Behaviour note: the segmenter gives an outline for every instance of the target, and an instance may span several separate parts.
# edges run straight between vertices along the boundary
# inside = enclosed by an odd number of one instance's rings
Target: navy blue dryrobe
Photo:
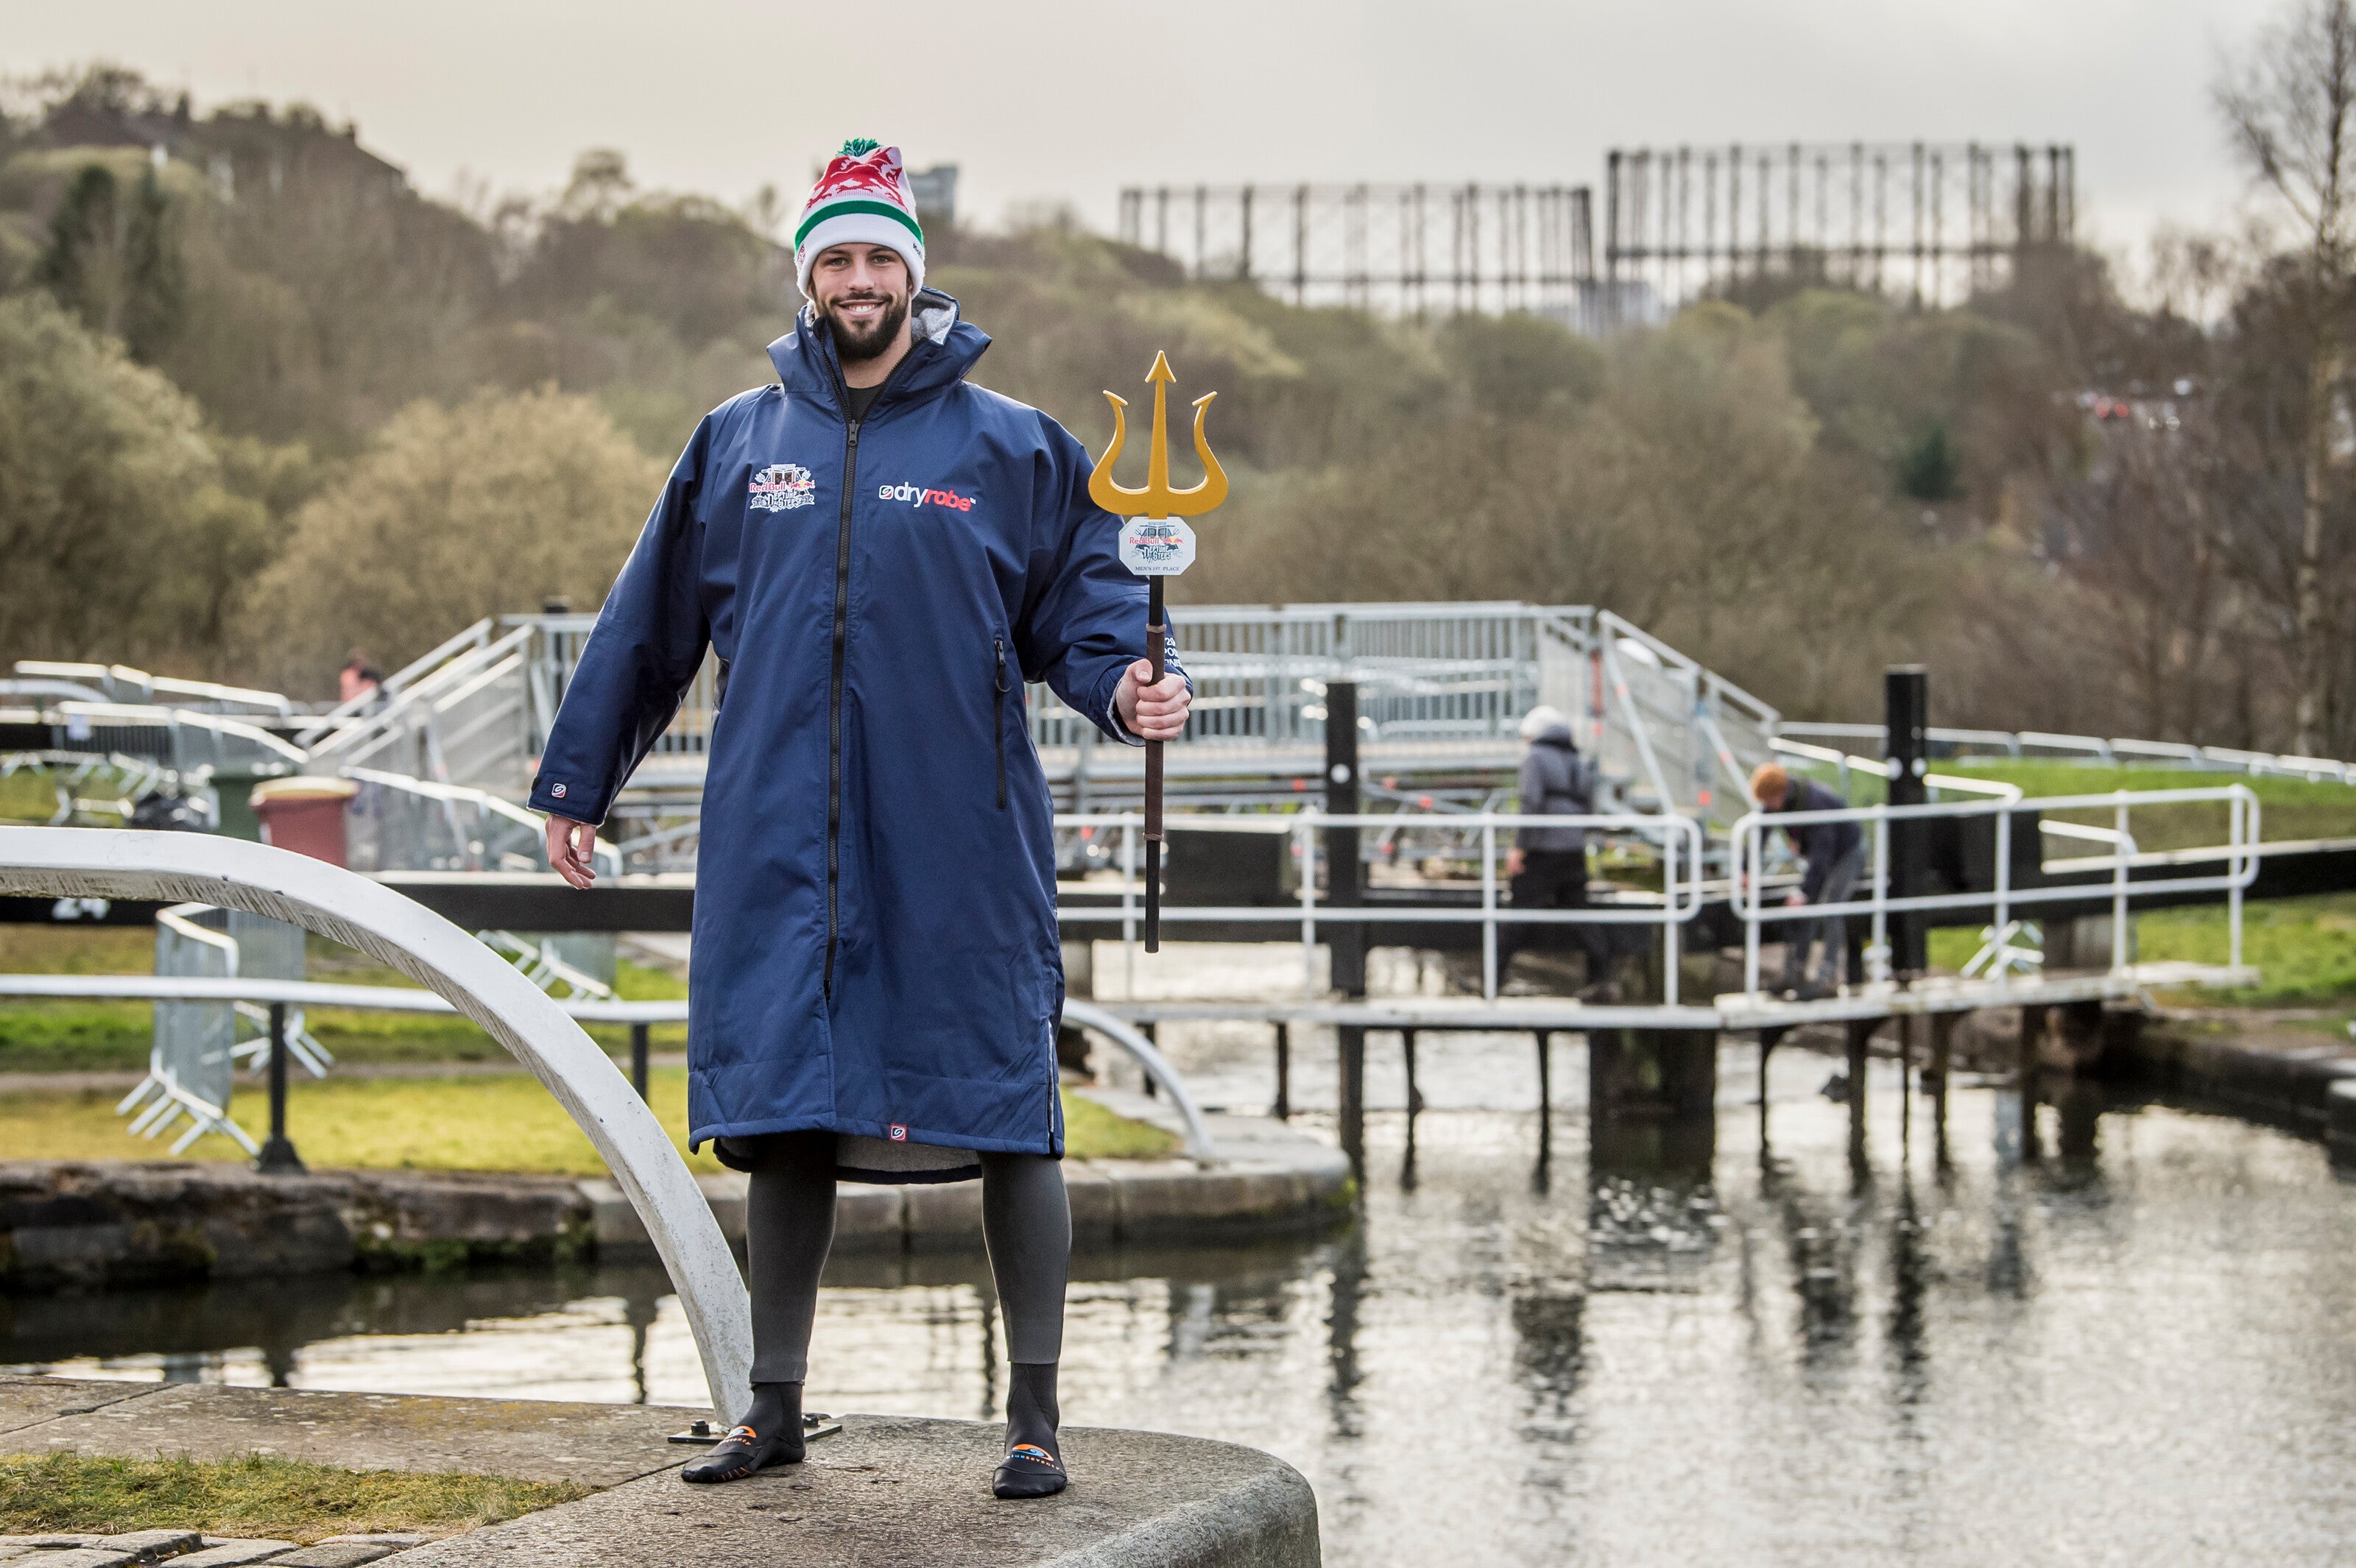
[[[1087,454],[1052,418],[964,379],[990,340],[930,290],[916,300],[917,338],[858,425],[850,424],[830,336],[807,309],[769,351],[780,381],[734,397],[701,421],[605,604],[567,689],[530,799],[534,809],[599,823],[675,709],[710,645],[726,663],[703,799],[691,961],[690,1121],[693,1141],[812,1128],[913,1144],[1060,1155],[1064,1142],[1053,1041],[1063,999],[1050,794],[1027,727],[1023,681],[1041,678],[1115,741],[1130,741],[1109,713],[1120,673],[1144,651],[1147,590],[1117,559],[1118,522],[1089,501]]]

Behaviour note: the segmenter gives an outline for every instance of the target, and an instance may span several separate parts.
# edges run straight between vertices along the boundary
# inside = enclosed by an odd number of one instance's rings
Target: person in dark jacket
[[[584,648],[546,746],[530,803],[547,816],[551,864],[577,888],[591,885],[594,834],[712,651],[720,670],[701,812],[691,965],[689,1137],[751,1175],[746,1220],[755,1355],[748,1412],[686,1480],[726,1481],[804,1457],[800,1402],[820,1271],[830,1242],[838,1176],[907,1182],[983,1178],[983,1221],[1009,1340],[1008,1451],[992,1485],[1001,1498],[1062,1489],[1055,1385],[1070,1238],[1055,1040],[1063,1002],[1052,800],[1026,722],[1025,681],[1041,681],[1119,743],[1179,738],[1191,692],[1172,650],[1159,683],[1144,656],[1147,586],[1118,560],[1118,522],[1089,501],[1087,453],[1054,419],[966,379],[990,341],[924,281],[925,241],[897,149],[854,141],[829,164],[805,204],[793,238],[805,308],[768,352],[778,379],[714,409],[690,440]]]
[[[1849,901],[1864,867],[1865,843],[1859,824],[1852,819],[1794,824],[1783,829],[1805,866],[1801,887],[1786,895],[1786,905],[1837,904]],[[1834,993],[1846,951],[1844,918],[1786,921],[1784,989],[1806,997]],[[1775,763],[1763,763],[1754,771],[1750,786],[1761,811],[1772,814],[1843,810],[1850,802],[1826,786],[1807,779],[1795,780]],[[1812,944],[1821,943],[1822,950],[1812,976],[1806,967]]]
[[[1594,778],[1591,764],[1578,750],[1566,716],[1553,707],[1540,704],[1525,715],[1519,731],[1528,745],[1519,774],[1518,812],[1525,816],[1584,815],[1594,811]],[[1587,828],[1563,826],[1533,826],[1515,828],[1515,842],[1506,859],[1514,909],[1582,909],[1587,907]],[[1580,994],[1583,1001],[1617,1001],[1618,989],[1608,975],[1610,950],[1604,926],[1591,923],[1570,923],[1567,928],[1585,955],[1587,982]],[[1566,926],[1506,925],[1501,928],[1497,964],[1502,981],[1516,951],[1543,943],[1545,935]]]

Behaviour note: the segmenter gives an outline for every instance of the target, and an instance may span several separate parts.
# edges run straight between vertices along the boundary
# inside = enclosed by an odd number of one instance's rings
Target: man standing
[[[1806,864],[1802,885],[1785,896],[1787,907],[1848,902],[1864,866],[1865,845],[1859,825],[1851,819],[1786,826],[1783,831]],[[1846,950],[1844,918],[1837,916],[1787,922],[1783,988],[1804,999],[1816,999],[1835,994]],[[1837,793],[1809,779],[1793,780],[1781,765],[1762,763],[1752,773],[1751,790],[1761,810],[1769,814],[1843,810],[1850,804]],[[1820,940],[1823,947],[1811,980],[1807,968],[1810,946]]]
[[[752,1403],[744,1420],[686,1479],[723,1482],[802,1457],[801,1386],[839,1176],[914,1182],[982,1177],[985,1235],[1008,1328],[1008,1453],[993,1481],[1001,1498],[1062,1490],[1055,1381],[1070,1243],[1054,1035],[1063,1005],[1051,797],[1025,722],[1024,681],[1040,680],[1122,743],[1179,737],[1191,697],[1182,670],[1154,683],[1143,650],[1146,585],[1119,563],[1116,521],[1089,501],[1087,454],[1052,418],[965,380],[990,340],[924,282],[925,243],[897,149],[859,140],[830,163],[801,210],[794,253],[806,308],[769,352],[779,379],[722,404],[696,430],[605,605],[563,699],[530,798],[547,815],[551,863],[576,887],[590,886],[594,827],[671,717],[710,645],[720,664],[702,811],[691,962],[689,1135],[750,1175],[746,1243],[755,1334]]]
[[[1529,710],[1518,729],[1528,747],[1519,774],[1518,810],[1524,816],[1585,815],[1594,811],[1594,776],[1591,765],[1579,752],[1566,715],[1543,703]],[[1518,827],[1507,860],[1513,909],[1586,909],[1588,830],[1576,826]],[[1586,983],[1579,996],[1587,1002],[1617,1001],[1618,987],[1609,976],[1610,943],[1601,923],[1577,922],[1568,926],[1586,957]],[[1506,925],[1500,942],[1497,964],[1502,983],[1515,955],[1549,927]]]

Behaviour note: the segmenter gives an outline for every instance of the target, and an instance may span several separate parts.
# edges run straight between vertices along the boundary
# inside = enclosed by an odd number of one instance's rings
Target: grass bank
[[[144,1071],[152,1041],[152,1008],[148,1004],[70,1000],[0,1003],[0,1072]],[[361,1063],[496,1061],[507,1054],[489,1036],[460,1017],[322,1008],[308,1013],[309,1030],[342,1062]],[[154,974],[154,935],[152,928],[0,925],[0,974]],[[337,944],[313,936],[307,944],[308,977],[328,983],[414,987],[414,981]],[[686,997],[686,984],[669,972],[624,962],[617,966],[615,989],[626,1000],[677,1000]],[[649,1032],[656,1050],[684,1050],[684,1026],[658,1026]],[[613,1051],[627,1047],[626,1026],[590,1026],[587,1032]]]
[[[2013,784],[2032,799],[2109,793],[2209,788],[2241,783],[2254,791],[2260,804],[2261,837],[2267,841],[2356,837],[2356,786],[2279,777],[2253,777],[2232,773],[2050,761],[1974,758],[1939,761],[1932,764],[1935,773]],[[2225,843],[2228,807],[2219,803],[2137,807],[2131,813],[2130,828],[2141,849],[2158,851]],[[1871,804],[1885,797],[1884,781],[1879,774],[1853,767],[1848,773],[1848,795],[1857,804]],[[2054,812],[2054,819],[2101,827],[2112,827],[2115,816],[2109,807],[2098,806]],[[1826,783],[1834,782],[1831,769],[1813,766],[1805,771]],[[2092,845],[2062,853],[2097,853]]]
[[[50,1454],[0,1456],[0,1534],[120,1533],[150,1529],[192,1530],[224,1536],[312,1542],[325,1536],[355,1532],[447,1531],[490,1524],[587,1496],[594,1489],[575,1483],[540,1483],[476,1475],[352,1470],[264,1456],[211,1462],[182,1458],[141,1460]]]
[[[593,1176],[606,1170],[587,1139],[534,1078],[516,1074],[456,1078],[298,1080],[289,1087],[288,1131],[306,1164],[322,1168],[455,1169]],[[167,1157],[170,1134],[154,1143],[131,1136],[112,1110],[120,1096],[112,1093],[0,1093],[0,1159],[112,1159]],[[1154,1157],[1172,1152],[1176,1143],[1167,1133],[1068,1094],[1064,1098],[1069,1156],[1083,1158]],[[693,1170],[722,1170],[708,1144],[697,1154],[687,1154],[686,1072],[659,1068],[649,1076],[649,1103]],[[266,1124],[266,1101],[249,1081],[241,1083],[230,1113],[258,1138]],[[227,1136],[209,1134],[180,1157],[241,1161],[244,1152]]]

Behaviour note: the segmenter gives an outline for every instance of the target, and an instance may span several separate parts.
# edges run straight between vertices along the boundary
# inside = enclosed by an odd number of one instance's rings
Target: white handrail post
[[[2127,879],[2130,838],[2128,833],[2129,810],[2127,792],[2123,789],[2116,793],[2114,827],[2118,837],[2114,847],[2115,867],[2112,919],[2112,972],[2115,975],[2126,968],[2127,949],[2126,932]]]
[[[1679,1004],[1679,942],[1676,891],[1676,848],[1682,818],[1667,819],[1663,825],[1664,869],[1664,1005],[1674,1008]]]
[[[1302,994],[1305,999],[1316,998],[1315,972],[1316,930],[1315,913],[1316,840],[1314,823],[1319,809],[1312,805],[1301,815],[1301,825],[1295,829],[1300,840],[1300,881],[1303,970]]]
[[[1997,810],[1992,927],[1995,933],[1995,944],[2000,949],[2008,940],[2005,934],[2009,923],[2009,868],[2011,832],[2011,803],[2004,803]],[[1996,965],[1995,978],[2000,985],[2008,975],[2008,967],[1999,960]]]
[[[1495,857],[1495,825],[1494,814],[1484,813],[1482,825],[1483,845],[1483,995],[1485,1000],[1495,1001],[1498,988]]]
[[[2229,876],[2229,965],[2238,969],[2243,965],[2243,906],[2244,836],[2250,832],[2244,801],[2238,793],[2230,799],[2231,837],[2235,849]],[[2254,869],[2255,856],[2254,851],[2248,858]]]
[[[1872,931],[1872,946],[1880,956],[1879,962],[1886,966],[1888,963],[1889,808],[1886,802],[1874,807],[1874,862]]]
[[[1756,996],[1760,990],[1761,937],[1759,916],[1762,835],[1755,814],[1747,814],[1737,825],[1738,836],[1735,859],[1736,884],[1731,892],[1745,922],[1745,995]]]

